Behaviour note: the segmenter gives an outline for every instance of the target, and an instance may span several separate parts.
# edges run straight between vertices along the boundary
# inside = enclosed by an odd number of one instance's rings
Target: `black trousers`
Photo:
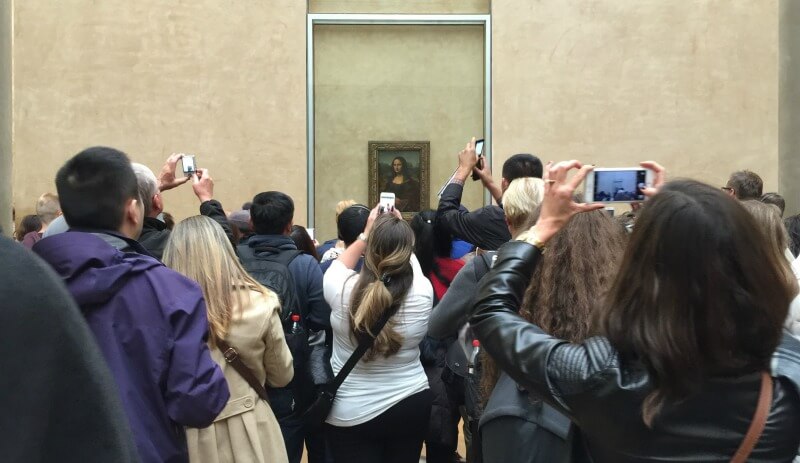
[[[339,427],[326,424],[326,433],[335,463],[418,463],[421,455],[422,444],[427,432],[432,401],[432,392],[428,389],[406,398],[377,417],[365,423],[350,427]]]

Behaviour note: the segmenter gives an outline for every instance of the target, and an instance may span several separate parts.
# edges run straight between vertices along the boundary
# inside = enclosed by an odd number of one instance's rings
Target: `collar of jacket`
[[[99,229],[77,228],[72,227],[67,233],[74,231],[79,232],[91,233],[96,235],[117,249],[124,252],[133,252],[147,256],[154,257],[137,241],[126,237],[115,231]]]
[[[252,248],[263,246],[273,247],[282,250],[288,250],[297,249],[295,243],[289,236],[281,235],[257,235],[259,234],[253,236],[248,240],[247,245]]]
[[[165,230],[167,227],[165,223],[157,218],[149,217],[145,217],[143,224],[143,229],[153,229],[159,231]]]

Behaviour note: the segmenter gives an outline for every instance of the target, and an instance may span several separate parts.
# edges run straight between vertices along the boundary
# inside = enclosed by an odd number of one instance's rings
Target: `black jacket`
[[[167,229],[165,223],[155,218],[145,217],[141,234],[138,240],[141,245],[153,256],[159,260],[162,260],[164,249],[172,231]],[[233,242],[233,235],[228,220],[220,203],[215,200],[204,201],[200,206],[200,214],[211,218],[220,224],[231,242]]]
[[[450,183],[445,188],[440,199],[436,216],[437,224],[441,224],[447,231],[455,236],[484,250],[495,250],[510,240],[511,236],[505,221],[505,216],[502,208],[495,205],[488,205],[470,212],[460,209],[463,190],[463,186],[455,183]]]
[[[16,242],[0,237],[0,325],[4,330],[0,340],[0,437],[0,460],[7,462],[27,462],[104,463],[108,462],[131,463],[140,461],[126,416],[121,404],[118,389],[94,338],[78,308],[59,277],[43,262]]]
[[[548,403],[568,416],[580,427],[586,448],[595,462],[631,462],[656,461],[728,462],[741,443],[753,416],[760,392],[760,377],[758,373],[740,378],[712,380],[700,393],[679,403],[665,405],[650,429],[642,422],[641,403],[652,389],[646,370],[634,364],[621,362],[618,354],[605,338],[593,337],[580,344],[572,344],[545,334],[541,329],[518,316],[516,312],[541,253],[528,243],[515,241],[502,247],[494,267],[480,284],[475,315],[471,318],[471,324],[482,345],[504,371],[527,390],[537,393]],[[765,429],[748,462],[784,462],[793,460],[800,442],[800,397],[800,341],[785,333],[782,343],[773,355],[772,374],[774,381],[773,401]]]

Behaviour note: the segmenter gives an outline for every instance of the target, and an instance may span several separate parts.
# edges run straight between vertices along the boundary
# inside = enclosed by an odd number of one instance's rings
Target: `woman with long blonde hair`
[[[219,224],[205,216],[193,216],[177,224],[171,235],[164,252],[164,263],[201,285],[206,302],[209,324],[209,341],[212,357],[223,371],[230,389],[230,400],[212,425],[202,429],[190,428],[186,430],[190,461],[216,463],[242,461],[266,463],[288,461],[283,439],[278,423],[268,403],[260,399],[257,393],[241,375],[227,362],[219,345],[223,340],[238,351],[240,358],[260,383],[275,387],[284,387],[293,377],[292,358],[285,341],[279,314],[280,306],[276,295],[253,279],[242,267],[225,233]]]
[[[404,463],[418,463],[430,416],[432,396],[420,359],[419,345],[425,336],[433,301],[433,289],[414,256],[414,233],[397,211],[380,214],[376,207],[371,213],[364,231],[329,268],[324,277],[324,295],[331,308],[331,325],[333,332],[333,349],[331,365],[335,373],[339,372],[360,343],[375,337],[374,344],[359,361],[340,387],[327,421],[326,430],[335,462],[350,463],[367,462]],[[365,261],[359,274],[353,270],[363,252]],[[378,321],[390,317],[383,329],[376,333]]]

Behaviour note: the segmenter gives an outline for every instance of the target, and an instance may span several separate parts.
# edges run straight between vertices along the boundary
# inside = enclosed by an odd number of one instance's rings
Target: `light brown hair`
[[[388,313],[392,316],[398,311],[413,282],[413,271],[410,260],[414,249],[414,234],[408,223],[390,214],[383,214],[376,219],[369,236],[362,269],[351,296],[350,313],[350,330],[358,342],[363,342],[369,337],[374,337],[373,329],[379,320]],[[364,361],[370,361],[379,354],[388,357],[397,353],[401,346],[403,338],[394,328],[391,318],[377,337],[373,346],[364,356]]]
[[[602,301],[611,285],[625,246],[626,234],[603,210],[575,215],[547,244],[547,248],[533,274],[522,301],[520,315],[549,334],[573,342],[581,342],[593,333],[593,313]],[[487,355],[482,357],[483,372],[482,389],[486,401],[500,376],[496,363]]]
[[[225,339],[232,318],[238,314],[233,314],[233,308],[243,309],[250,301],[249,291],[254,291],[266,296],[276,297],[272,292],[253,279],[241,265],[223,229],[218,223],[206,216],[192,216],[178,223],[172,232],[164,251],[163,260],[166,265],[198,283],[202,290],[206,304],[210,331],[209,342],[213,347],[219,339]]]

